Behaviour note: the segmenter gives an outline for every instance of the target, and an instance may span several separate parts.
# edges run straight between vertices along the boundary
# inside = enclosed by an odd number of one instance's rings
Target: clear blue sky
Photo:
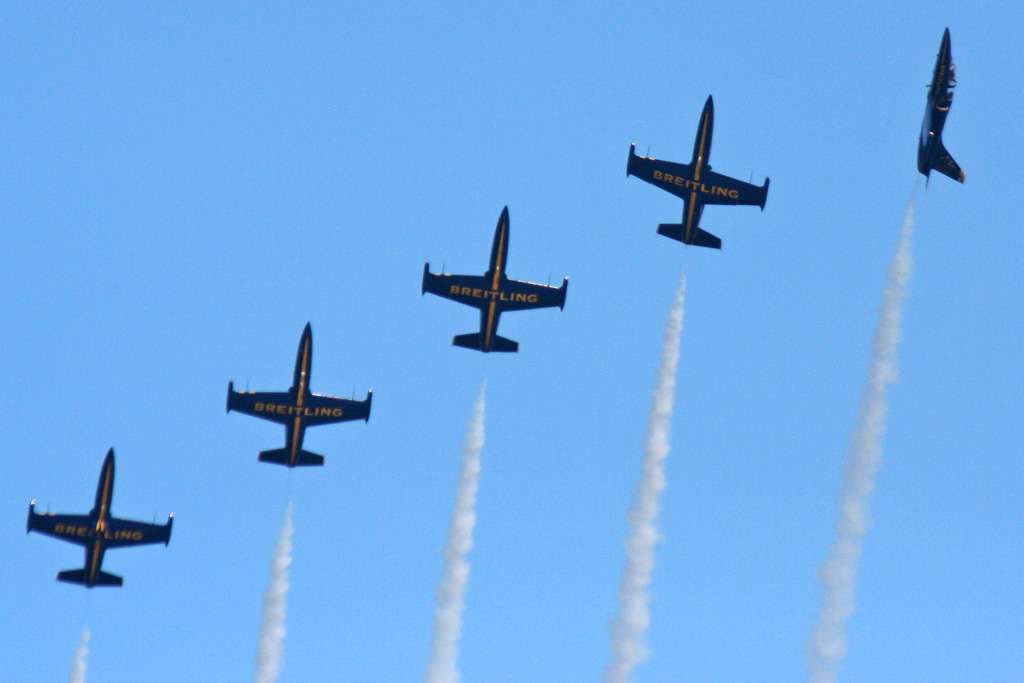
[[[732,4],[514,3],[507,6],[409,3],[168,6],[31,4],[4,8],[0,17],[2,282],[4,471],[0,486],[4,578],[0,681],[61,681],[83,626],[92,628],[91,682],[249,680],[271,552],[288,499],[295,501],[295,549],[283,681],[419,681],[427,661],[434,604],[464,429],[480,379],[489,379],[487,436],[460,664],[468,682],[595,681],[604,663],[662,327],[680,272],[690,277],[678,397],[653,592],[652,659],[638,671],[637,683],[802,680],[804,647],[821,595],[815,575],[831,541],[847,440],[855,418],[885,272],[908,196],[918,186],[915,261],[902,352],[843,680],[1014,681],[1024,679],[1024,601],[1021,253],[1022,15],[1017,3],[926,2],[811,5],[743,2]],[[701,106],[710,92],[716,101],[713,167],[735,177],[773,178],[766,210],[710,207],[701,224],[725,241],[721,254],[688,248],[654,234],[656,223],[678,221],[682,203],[624,174],[628,143],[667,160],[687,159]],[[510,276],[538,280],[572,278],[566,309],[505,315],[500,333],[521,343],[519,355],[487,357],[450,346],[451,335],[476,329],[473,310],[418,293],[423,262],[466,274],[484,271],[494,224],[505,203],[511,210]],[[310,430],[306,445],[328,458],[323,470],[293,471],[256,463],[256,453],[283,443],[279,427],[223,411],[227,380],[256,389],[287,389],[300,331],[307,320],[314,328],[313,390],[346,395],[376,390],[372,421]],[[104,569],[125,576],[124,589],[88,591],[54,581],[55,572],[81,564],[80,549],[23,531],[28,500],[66,513],[89,510],[103,454],[112,445],[119,454],[114,514],[143,519],[177,513],[171,545],[109,552]],[[939,39],[948,24],[960,82],[944,139],[968,175],[964,187],[936,176],[926,194],[915,170],[916,138]]]

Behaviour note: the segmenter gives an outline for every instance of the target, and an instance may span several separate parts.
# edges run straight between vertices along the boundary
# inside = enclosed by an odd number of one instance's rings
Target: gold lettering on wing
[[[740,194],[738,190],[730,188],[713,185],[708,185],[702,182],[680,176],[662,172],[655,169],[652,174],[654,179],[665,183],[684,188],[687,190],[715,196],[727,197],[731,199],[739,199]]]
[[[499,302],[524,303],[537,304],[540,300],[538,293],[511,292],[500,290],[487,289],[464,287],[453,285],[450,290],[451,293],[472,298],[481,299],[486,301]]]

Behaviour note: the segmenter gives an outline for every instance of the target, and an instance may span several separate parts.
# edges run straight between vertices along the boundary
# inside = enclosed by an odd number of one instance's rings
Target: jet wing
[[[499,303],[503,311],[511,311],[550,307],[564,308],[569,278],[565,278],[561,287],[555,287],[522,281],[508,280],[502,292],[502,298]]]
[[[166,545],[170,539],[173,517],[171,517],[166,525],[152,524],[123,519],[113,518],[109,521],[104,533],[104,545],[108,548],[113,548],[137,545],[162,543]]]
[[[364,401],[353,400],[318,394],[313,394],[308,397],[302,415],[302,421],[304,425],[311,426],[357,420],[363,420],[368,421],[372,403],[372,390]]]
[[[289,424],[294,420],[295,414],[286,407],[294,404],[294,400],[288,392],[238,392],[233,390],[233,383],[229,383],[227,410],[239,412],[280,424]]]
[[[631,175],[685,200],[689,200],[692,190],[693,166],[687,164],[658,160],[634,154],[635,145],[631,145],[629,161],[627,167],[627,175]]]
[[[482,276],[466,275],[436,274],[429,272],[429,264],[425,264],[422,285],[422,293],[431,293],[467,305],[478,308],[484,308],[489,302],[484,292],[490,289],[490,281]]]
[[[706,169],[701,176],[702,189],[699,200],[706,205],[750,205],[764,207],[766,201],[769,182],[766,178],[765,186],[759,186],[732,178]]]
[[[81,545],[88,545],[94,536],[95,524],[89,516],[68,514],[34,513],[34,502],[30,506],[27,531],[35,531],[69,542]]]

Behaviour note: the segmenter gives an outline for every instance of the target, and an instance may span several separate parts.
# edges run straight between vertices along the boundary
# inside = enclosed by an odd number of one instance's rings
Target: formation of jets
[[[689,164],[665,161],[635,154],[636,144],[630,144],[626,176],[635,176],[683,200],[682,223],[659,224],[657,233],[685,244],[720,249],[721,239],[699,227],[705,205],[743,205],[765,207],[770,179],[759,186],[713,172],[709,161],[714,123],[713,97],[708,96],[699,121]],[[509,211],[503,208],[495,230],[488,269],[483,275],[459,275],[431,272],[428,262],[424,267],[421,292],[434,294],[480,310],[479,332],[455,335],[453,345],[486,353],[518,351],[518,343],[496,333],[503,312],[565,306],[569,277],[558,287],[510,279],[506,269],[509,244]],[[233,382],[228,383],[227,409],[281,424],[285,427],[285,447],[259,452],[258,461],[290,467],[324,465],[324,456],[302,449],[306,428],[355,420],[369,421],[373,395],[371,389],[363,402],[312,393],[310,383],[313,350],[311,325],[307,323],[300,339],[292,385],[287,392],[236,391]],[[110,510],[114,479],[114,452],[111,447],[104,460],[93,509],[86,515],[36,513],[36,500],[30,502],[27,529],[85,547],[85,567],[58,572],[57,580],[87,586],[122,586],[123,578],[101,570],[105,550],[135,545],[169,543],[174,515],[162,526],[112,517]],[[942,133],[952,102],[956,82],[948,28],[941,43],[927,99],[918,148],[917,169],[928,178],[932,169],[963,183],[966,175],[942,144]]]

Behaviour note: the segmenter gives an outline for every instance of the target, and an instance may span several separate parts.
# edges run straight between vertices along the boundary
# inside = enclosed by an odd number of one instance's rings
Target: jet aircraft
[[[509,232],[509,215],[507,205],[502,211],[496,227],[488,271],[482,276],[431,273],[429,262],[424,265],[421,293],[430,293],[480,309],[480,332],[457,335],[453,338],[453,345],[484,352],[518,352],[518,342],[496,335],[500,317],[503,312],[548,307],[564,308],[569,278],[564,278],[561,288],[510,279],[506,273]]]
[[[953,99],[953,90],[956,86],[955,67],[952,61],[949,29],[946,27],[941,43],[928,92],[926,109],[919,139],[917,163],[919,172],[930,178],[930,171],[934,169],[947,176],[962,183],[965,181],[965,174],[943,145],[941,136]]]
[[[312,358],[312,327],[307,323],[301,337],[297,354],[292,386],[287,392],[235,392],[233,382],[228,383],[227,412],[236,411],[281,424],[286,426],[285,448],[260,452],[259,461],[284,465],[290,468],[300,466],[324,465],[324,456],[301,449],[306,428],[326,424],[356,420],[368,421],[371,409],[373,392],[369,390],[364,401],[350,400],[312,393],[309,388]]]
[[[697,227],[705,205],[755,205],[764,210],[770,179],[766,178],[763,187],[746,183],[712,171],[709,162],[714,121],[713,98],[709,95],[704,106],[696,134],[691,162],[686,164],[658,160],[635,154],[636,143],[630,145],[626,177],[633,175],[684,200],[683,224],[660,224],[656,230],[659,234],[684,243],[716,249],[721,249],[721,239]]]
[[[170,539],[174,515],[169,515],[166,525],[151,524],[112,517],[110,510],[114,481],[114,451],[112,447],[105,457],[98,484],[94,506],[88,515],[35,513],[36,500],[30,502],[27,523],[27,532],[35,531],[85,547],[85,564],[82,569],[66,570],[58,573],[57,580],[72,583],[81,584],[89,588],[97,586],[122,586],[122,577],[101,571],[105,550],[134,545],[162,543],[166,546]]]

